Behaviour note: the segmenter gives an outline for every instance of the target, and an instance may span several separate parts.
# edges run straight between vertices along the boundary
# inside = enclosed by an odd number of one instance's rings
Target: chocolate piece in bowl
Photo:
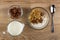
[[[9,10],[9,14],[12,19],[17,19],[22,16],[23,13],[22,10],[23,12],[22,8],[21,8],[18,6],[11,6],[11,8]]]

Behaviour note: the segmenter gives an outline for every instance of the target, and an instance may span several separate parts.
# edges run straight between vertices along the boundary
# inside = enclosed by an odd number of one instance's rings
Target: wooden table
[[[24,40],[24,38],[27,40],[60,40],[60,0],[0,0],[0,34],[2,34],[2,31],[5,31],[9,22],[13,20],[9,18],[8,14],[8,10],[11,5],[19,5],[24,8],[28,8],[37,7],[43,7],[44,8],[50,13],[49,7],[53,4],[56,6],[56,11],[54,15],[54,24],[55,32],[53,33],[51,33],[51,22],[49,22],[48,26],[45,28],[41,30],[36,30],[32,28],[28,25],[26,23],[26,25],[23,32],[22,32],[21,36],[15,38],[19,40]],[[6,33],[6,39],[4,40],[8,40],[11,39],[12,40],[10,36],[10,38],[7,37],[9,37]],[[23,19],[25,18],[23,17],[20,19],[24,21],[21,21],[25,23],[27,21]],[[2,39],[2,36],[0,36],[0,40]],[[18,19],[19,21],[21,20],[19,19]],[[28,13],[23,13],[26,14]],[[26,9],[26,11],[27,11],[27,10]],[[26,15],[25,14],[25,16],[26,16]],[[22,37],[22,35],[23,35],[23,36]]]

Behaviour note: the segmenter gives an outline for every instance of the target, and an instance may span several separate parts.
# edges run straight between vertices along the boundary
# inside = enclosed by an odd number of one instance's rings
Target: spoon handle
[[[52,27],[51,31],[53,34],[54,30],[54,25],[53,18],[53,14],[50,16],[52,16],[51,19],[51,27]]]

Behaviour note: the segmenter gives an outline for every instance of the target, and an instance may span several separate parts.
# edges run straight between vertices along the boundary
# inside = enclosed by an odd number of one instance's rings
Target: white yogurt
[[[45,27],[48,23],[49,19],[48,17],[43,17],[43,22],[42,23],[34,24],[31,23],[31,26],[36,29],[41,29]]]
[[[13,21],[10,23],[9,24],[7,28],[8,33],[13,36],[16,36],[21,34],[23,30],[24,26],[24,24],[17,21]]]

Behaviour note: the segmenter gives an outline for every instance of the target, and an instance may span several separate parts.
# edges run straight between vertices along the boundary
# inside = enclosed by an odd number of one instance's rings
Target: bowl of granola
[[[28,22],[31,27],[35,29],[42,29],[44,28],[48,25],[49,21],[49,17],[50,19],[48,11],[41,7],[35,7],[35,9],[34,7],[28,15]]]

